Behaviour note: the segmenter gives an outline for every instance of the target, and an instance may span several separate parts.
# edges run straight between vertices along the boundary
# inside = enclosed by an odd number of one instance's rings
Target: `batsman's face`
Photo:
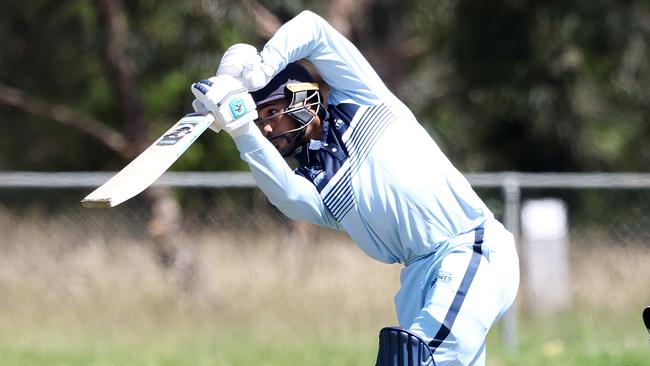
[[[297,122],[283,112],[288,107],[288,102],[283,99],[262,106],[257,109],[258,115],[257,125],[265,137],[270,140],[277,150],[281,152],[285,151],[289,146],[291,140],[294,136],[294,133],[287,133],[299,127]]]

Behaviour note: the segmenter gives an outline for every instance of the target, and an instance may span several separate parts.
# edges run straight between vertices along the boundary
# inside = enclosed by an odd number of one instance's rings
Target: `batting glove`
[[[204,113],[208,111],[214,115],[215,119],[210,128],[216,132],[223,130],[227,132],[234,137],[247,132],[251,126],[255,127],[252,122],[257,118],[256,106],[251,95],[247,91],[241,82],[237,79],[229,75],[219,75],[209,79],[200,81],[192,84],[191,90],[197,99],[192,103],[195,111]]]
[[[273,75],[273,71],[264,63],[262,58],[255,47],[248,44],[240,43],[232,46],[224,53],[217,71],[217,75],[225,74],[230,75],[240,80],[249,91],[254,91],[263,88],[271,79]]]

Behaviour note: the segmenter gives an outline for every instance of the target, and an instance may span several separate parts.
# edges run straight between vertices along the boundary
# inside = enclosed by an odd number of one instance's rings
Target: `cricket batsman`
[[[272,204],[290,218],[345,231],[367,255],[384,263],[401,263],[400,288],[394,298],[399,326],[380,329],[376,366],[439,365],[485,365],[485,338],[490,328],[513,303],[519,284],[518,258],[513,237],[494,217],[463,176],[451,163],[405,105],[392,94],[356,47],[318,15],[305,10],[282,26],[259,52],[253,45],[239,44],[231,46],[222,58],[215,77],[195,83],[190,87],[196,98],[194,108],[200,112],[211,112],[215,115],[214,130],[224,130],[232,136],[243,160],[248,164],[256,182]],[[308,71],[295,61],[309,60],[330,88],[327,102],[323,100],[320,89]],[[292,170],[285,160],[286,156],[295,158],[300,165]]]

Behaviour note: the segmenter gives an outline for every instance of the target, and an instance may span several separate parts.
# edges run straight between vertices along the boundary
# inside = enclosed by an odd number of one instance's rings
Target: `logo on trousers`
[[[451,282],[453,278],[451,273],[446,271],[439,271],[434,281],[435,282],[440,282],[447,283]]]

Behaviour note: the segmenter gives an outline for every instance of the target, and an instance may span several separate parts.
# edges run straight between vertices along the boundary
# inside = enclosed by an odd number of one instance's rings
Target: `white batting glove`
[[[196,111],[205,113],[207,111],[211,112],[214,116],[215,120],[210,128],[216,132],[223,130],[227,132],[234,137],[242,134],[248,131],[250,127],[256,128],[252,122],[257,118],[256,106],[252,97],[246,90],[241,81],[229,75],[224,74],[194,83],[191,87],[191,91],[195,95],[196,99],[192,104]]]
[[[273,75],[273,71],[264,63],[262,58],[255,47],[248,44],[240,43],[232,46],[225,52],[217,69],[217,75],[227,74],[241,80],[248,91],[254,91],[263,88],[271,79]]]

